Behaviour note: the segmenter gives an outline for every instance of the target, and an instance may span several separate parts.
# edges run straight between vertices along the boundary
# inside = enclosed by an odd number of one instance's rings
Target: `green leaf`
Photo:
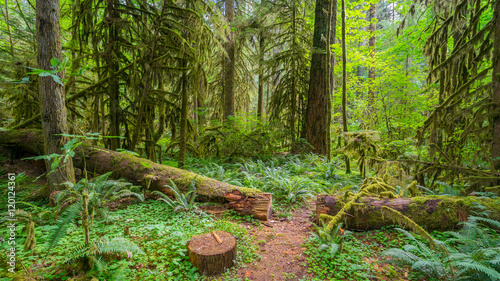
[[[52,68],[54,68],[60,65],[60,63],[58,59],[56,58],[52,58],[50,61]]]
[[[50,74],[50,75],[54,80],[54,81],[62,86],[64,86],[63,82],[61,81],[60,77],[54,74]]]

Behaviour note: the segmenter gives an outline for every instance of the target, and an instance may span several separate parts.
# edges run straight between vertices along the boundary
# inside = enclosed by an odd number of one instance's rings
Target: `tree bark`
[[[383,218],[381,211],[382,205],[395,209],[411,219],[428,231],[436,230],[441,231],[458,229],[461,227],[459,223],[466,220],[472,210],[473,203],[479,203],[491,210],[490,219],[500,220],[500,205],[493,199],[470,197],[427,196],[425,197],[399,198],[393,198],[363,197],[358,201],[356,206],[343,217],[344,226],[349,229],[366,231],[367,230],[377,229],[395,224],[392,220]],[[327,214],[333,216],[343,207],[342,196],[321,195],[317,197],[316,206],[316,219],[319,223],[320,214]]]
[[[492,105],[493,110],[498,110],[500,107],[500,1],[496,0],[494,3],[493,28],[494,33],[492,62],[493,66],[492,78],[493,84],[493,96],[492,100],[493,106]],[[500,171],[500,112],[497,112],[493,118],[493,128],[492,151],[492,170],[496,171]]]
[[[229,25],[231,29],[228,35],[228,40],[225,44],[225,50],[227,54],[224,65],[224,82],[223,86],[224,96],[224,113],[223,117],[226,122],[229,116],[235,116],[235,99],[234,94],[235,84],[234,86],[235,78],[235,42],[234,33],[232,30],[233,26],[232,25],[235,19],[235,6],[234,8],[235,0],[225,0],[225,15],[227,19]]]
[[[259,66],[258,87],[258,98],[257,115],[258,119],[262,121],[263,110],[264,106],[264,87],[263,66],[264,59],[265,45],[265,39],[263,31],[262,30],[259,34]]]
[[[44,145],[43,154],[47,155],[55,153],[62,154],[61,147],[66,143],[68,139],[60,134],[68,133],[64,87],[56,82],[51,76],[39,77],[40,102]],[[37,56],[38,68],[46,70],[51,70],[51,59],[56,58],[60,61],[62,61],[59,14],[59,0],[38,0],[36,7],[37,49]],[[58,168],[47,176],[48,180],[46,187],[42,193],[47,196],[57,189],[58,185],[64,182],[69,181],[74,182],[74,172],[72,160],[68,159],[65,163],[60,163]],[[46,165],[47,171],[50,171],[53,160],[47,160]],[[57,74],[62,79],[64,75],[63,71]]]
[[[179,146],[178,167],[183,168],[185,160],[187,137],[186,139],[187,119],[188,114],[187,109],[187,102],[188,98],[187,91],[187,72],[183,72],[181,80],[182,85],[181,94],[181,112],[180,125]],[[183,61],[183,67],[186,67],[186,63]]]
[[[124,178],[135,185],[139,185],[150,190],[160,190],[169,195],[173,195],[172,191],[164,185],[170,184],[171,178],[179,188],[186,189],[195,179],[198,198],[202,201],[206,201],[224,203],[228,207],[243,215],[250,215],[261,220],[267,220],[271,214],[272,204],[272,195],[255,189],[240,187],[204,177],[188,171],[160,164],[128,154],[84,144],[77,148],[74,160],[75,166],[93,173],[102,174],[113,171],[113,178]],[[23,130],[21,131],[0,131],[0,145],[8,146],[17,150],[39,155],[43,154],[43,138],[40,130]]]
[[[116,138],[110,138],[110,147],[113,151],[119,148],[119,139],[115,137],[120,136],[120,114],[119,95],[120,93],[118,76],[113,74],[119,71],[119,67],[116,55],[118,52],[117,48],[118,46],[118,28],[117,23],[119,20],[120,16],[115,6],[115,0],[107,0],[107,11],[109,20],[108,33],[108,49],[106,53],[106,57],[109,80],[108,84],[110,116],[110,125],[109,134]],[[137,124],[138,127],[141,124]]]
[[[376,18],[376,4],[370,4],[369,15],[370,24],[369,28],[370,36],[368,44],[370,52],[370,56],[373,62],[375,56],[376,50],[376,38],[375,34],[376,28],[376,24],[373,22]],[[371,107],[371,111],[374,111],[374,105],[375,99],[373,87],[373,83],[375,78],[375,69],[372,65],[369,69],[368,77],[369,79],[369,90],[368,95],[369,103]]]
[[[346,15],[345,0],[342,0],[342,9],[341,13],[342,21],[342,65],[343,63],[342,72],[342,111],[343,131],[344,133],[348,132],[347,113],[346,114],[347,106],[347,64],[346,41]],[[350,160],[348,156],[344,155],[345,160],[346,172],[347,174],[351,173]]]
[[[315,19],[313,42],[313,46],[308,97],[303,135],[306,140],[313,146],[313,152],[318,154],[327,155],[327,123],[328,105],[327,101],[328,97],[327,77],[324,73],[328,73],[327,56],[325,51],[326,47],[326,43],[324,39],[327,35],[330,16],[328,12],[330,5],[329,0],[316,0]]]

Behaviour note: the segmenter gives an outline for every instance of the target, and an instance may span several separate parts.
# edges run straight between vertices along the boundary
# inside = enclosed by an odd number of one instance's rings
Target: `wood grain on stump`
[[[219,274],[228,268],[232,267],[236,258],[236,239],[229,233],[217,230],[215,232],[222,242],[220,244],[212,232],[201,235],[193,236],[188,243],[188,253],[190,262],[197,268],[201,274],[211,276]]]

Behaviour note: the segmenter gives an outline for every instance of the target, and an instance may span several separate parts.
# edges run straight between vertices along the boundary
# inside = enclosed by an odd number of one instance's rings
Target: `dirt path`
[[[260,254],[262,258],[254,263],[238,270],[238,277],[243,279],[264,281],[279,280],[295,280],[304,279],[312,276],[307,273],[307,268],[305,258],[303,251],[305,249],[303,245],[307,240],[312,224],[310,215],[315,206],[315,201],[308,203],[307,206],[297,210],[293,213],[293,217],[290,221],[286,219],[273,216],[266,224],[268,226],[259,226],[249,225],[249,234],[256,236],[257,242],[260,247]]]

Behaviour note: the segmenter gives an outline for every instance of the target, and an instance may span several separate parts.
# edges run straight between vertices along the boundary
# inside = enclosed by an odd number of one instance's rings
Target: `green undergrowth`
[[[228,231],[238,239],[238,250],[237,264],[244,264],[252,261],[257,257],[255,244],[244,227],[232,222],[224,220],[218,220],[209,215],[200,215],[192,213],[178,212],[173,212],[167,208],[166,204],[155,201],[149,201],[145,203],[131,205],[124,209],[112,212],[116,220],[110,223],[99,221],[94,223],[91,233],[91,240],[100,238],[124,236],[134,242],[144,251],[146,255],[139,255],[131,257],[114,255],[105,257],[106,270],[101,273],[94,271],[87,272],[87,277],[96,277],[100,280],[200,280],[201,276],[197,273],[195,268],[188,261],[186,244],[192,236],[218,230]],[[68,233],[52,251],[45,261],[46,267],[42,269],[39,264],[44,258],[48,234],[55,226],[46,220],[45,224],[36,225],[35,232],[37,239],[37,246],[33,251],[25,252],[21,246],[17,248],[17,256],[24,266],[36,276],[43,276],[47,281],[56,279],[65,280],[74,275],[79,275],[74,270],[74,266],[63,263],[69,253],[73,251],[75,245],[80,244],[84,236],[82,228],[73,224],[67,229]],[[18,245],[24,244],[24,225],[18,223],[17,240]],[[6,237],[6,227],[0,229],[0,236]],[[25,270],[19,265],[18,271],[27,276]],[[131,232],[127,236],[124,232],[125,227]],[[2,256],[2,266],[5,266],[5,256]],[[4,242],[0,247],[4,248],[8,245]]]
[[[405,270],[388,264],[383,264],[379,257],[380,253],[385,250],[394,247],[399,248],[403,246],[406,240],[404,236],[391,228],[383,228],[385,229],[362,232],[355,232],[347,235],[347,231],[341,231],[346,235],[340,247],[336,252],[332,254],[330,241],[317,235],[311,235],[309,239],[304,245],[306,249],[308,268],[308,272],[315,275],[314,280],[399,280],[404,274]],[[326,243],[328,247],[322,246]],[[340,232],[339,234],[334,236],[341,236]]]
[[[332,194],[338,192],[358,189],[363,182],[358,173],[345,174],[343,163],[340,158],[335,158],[329,163],[324,158],[311,154],[303,156],[287,155],[260,159],[242,158],[226,162],[220,159],[210,159],[188,158],[186,169],[201,175],[234,185],[257,189],[273,194],[273,207],[279,214],[281,210],[285,213],[289,212],[314,198],[317,194],[324,193]],[[166,159],[162,162],[175,166],[175,162],[170,159]]]

